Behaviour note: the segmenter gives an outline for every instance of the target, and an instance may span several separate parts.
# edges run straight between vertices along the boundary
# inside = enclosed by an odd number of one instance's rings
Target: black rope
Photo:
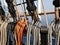
[[[20,3],[18,4],[16,4],[16,6],[21,5]],[[26,2],[21,3],[24,4],[26,4]]]
[[[53,3],[54,6],[56,7],[60,7],[60,1],[58,0],[54,0]]]
[[[36,7],[34,3],[35,0],[26,0],[27,4],[27,9],[32,18],[33,21],[34,14],[34,10],[36,10]]]
[[[0,14],[3,18],[3,20],[5,20],[4,17],[5,17],[5,13],[1,5],[1,1],[0,3]]]
[[[16,11],[13,4],[13,0],[6,0],[6,3],[7,1],[9,11],[15,22],[16,18]]]

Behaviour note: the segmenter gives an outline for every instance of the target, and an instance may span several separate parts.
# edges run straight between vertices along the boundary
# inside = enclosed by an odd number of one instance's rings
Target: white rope
[[[51,25],[49,28],[48,21],[45,9],[44,8],[43,0],[41,0],[42,2],[42,6],[44,13],[46,21],[46,23],[48,30],[48,45],[52,45],[52,30]]]
[[[26,17],[24,11],[25,13],[24,7],[22,3],[24,1],[20,0],[21,5],[24,17],[26,20]]]
[[[26,4],[23,4],[24,6],[24,14],[26,12],[25,5]],[[23,3],[26,1],[23,0],[23,1]]]

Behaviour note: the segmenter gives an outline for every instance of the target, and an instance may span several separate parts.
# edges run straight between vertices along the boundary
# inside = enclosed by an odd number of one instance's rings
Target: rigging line
[[[22,3],[22,0],[20,0],[21,6],[23,11],[24,18],[26,19],[25,13],[24,12],[25,12],[24,7]]]
[[[26,13],[25,5],[26,4],[22,4],[24,5],[24,10]],[[23,1],[23,3],[26,1],[23,0]]]
[[[15,5],[17,4],[16,1],[17,0],[14,0],[14,5],[16,9],[16,11],[17,19],[20,20],[21,18],[20,17],[21,15],[19,11],[17,6]]]
[[[14,5],[16,9],[16,13],[18,13],[18,9],[16,5],[16,0],[14,1]]]
[[[37,16],[39,22],[39,16],[38,16],[38,11],[37,11],[38,9],[36,10]],[[37,5],[38,5],[38,2]],[[39,8],[37,7],[37,8]],[[38,0],[37,0],[38,1]]]
[[[25,9],[26,5],[25,4],[27,3],[24,3],[26,1],[23,0],[23,4],[24,2],[23,7],[24,5],[24,11],[25,17],[27,20],[27,16],[25,15],[27,15],[26,11],[26,7]]]
[[[42,6],[44,13],[46,21],[46,25],[48,29],[48,21],[45,9],[44,8],[43,0],[41,0],[42,4]]]

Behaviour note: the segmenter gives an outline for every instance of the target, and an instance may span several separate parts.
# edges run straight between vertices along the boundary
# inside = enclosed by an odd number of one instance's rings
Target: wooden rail
[[[55,14],[55,12],[46,12],[46,14]],[[37,15],[44,15],[44,13],[40,13]],[[30,16],[27,12],[26,16]],[[24,17],[24,15],[21,15],[21,17]]]
[[[55,14],[55,12],[46,12],[46,14]],[[39,13],[39,15],[44,15],[44,13]]]

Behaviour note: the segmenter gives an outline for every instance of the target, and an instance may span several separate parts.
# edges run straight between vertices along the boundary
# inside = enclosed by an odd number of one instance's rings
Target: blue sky
[[[22,12],[22,7],[20,5],[19,6],[17,6],[19,9],[20,12]],[[20,0],[16,0],[18,5],[20,3]],[[37,6],[37,1],[35,1],[35,4]],[[26,0],[24,0],[26,2]],[[26,5],[25,5],[26,6]],[[26,8],[26,7],[25,8]],[[26,11],[27,11],[27,10]]]
[[[54,11],[54,7],[52,3],[54,1],[52,0],[43,0],[44,2],[45,11]],[[48,19],[49,25],[50,23],[54,18],[54,15],[50,15],[49,14]],[[42,25],[46,25],[44,16],[40,16],[42,17],[41,21],[42,19],[41,23],[42,21]],[[22,11],[23,13],[21,6],[19,6],[21,5],[17,6],[21,14]],[[20,2],[20,0],[16,0],[17,2],[18,5]],[[35,3],[37,7],[37,0]],[[28,19],[31,20],[31,19],[32,18]]]
[[[54,7],[52,3],[53,3],[53,0],[43,0],[44,2],[44,7],[46,12],[50,11],[54,11]],[[53,21],[55,17],[54,16],[53,14],[50,14],[46,17],[48,17],[48,22],[50,25],[51,21]],[[46,21],[44,16],[41,16],[41,20],[43,21],[41,21],[43,26],[44,26],[46,25]]]
[[[52,0],[43,0],[44,2],[44,6],[47,12],[48,11],[54,11],[54,7],[52,3],[54,1]],[[19,11],[22,11],[22,9],[20,5],[18,7]],[[20,2],[20,0],[16,0],[17,4],[21,3]],[[37,1],[35,1],[36,7],[37,5]],[[3,1],[4,1],[5,0],[3,0]]]
[[[53,0],[44,0],[45,9],[48,11],[54,11],[54,7],[52,3],[53,3]]]
[[[43,0],[44,4],[45,11],[54,11],[54,7],[52,3],[54,1],[52,0]],[[50,13],[48,17],[47,15],[49,24],[51,23],[52,20],[53,22],[54,16],[55,15],[50,15]],[[46,24],[45,21],[46,21],[44,16],[41,16],[41,21],[43,26],[47,25]],[[20,5],[18,7],[20,12],[22,12],[22,9]],[[16,0],[17,2],[18,5],[20,2],[20,0]],[[37,1],[35,1],[35,5],[37,6]],[[29,19],[31,23],[31,16]],[[41,7],[41,6],[40,5],[40,7]]]

